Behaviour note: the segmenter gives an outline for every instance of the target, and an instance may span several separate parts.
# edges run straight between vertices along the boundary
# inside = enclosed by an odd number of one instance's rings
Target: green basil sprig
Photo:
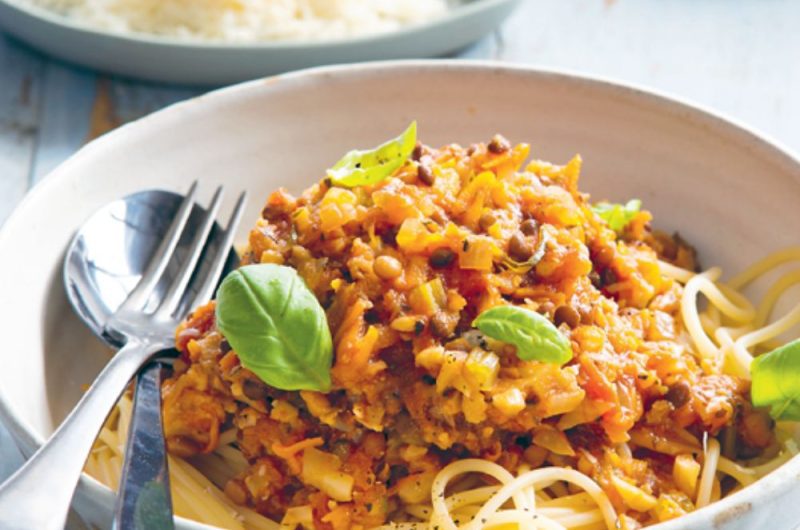
[[[592,208],[596,214],[606,221],[610,228],[619,234],[623,233],[626,227],[641,209],[641,201],[637,199],[633,199],[624,204],[618,204],[603,202],[595,204]]]
[[[523,360],[534,360],[561,365],[572,358],[572,352],[569,340],[545,317],[536,312],[516,306],[507,305],[494,307],[481,313],[473,322],[473,327],[477,327],[482,333],[496,340],[512,344],[516,347],[518,357]]]
[[[768,353],[759,356],[754,359],[750,367],[752,380],[751,395],[753,404],[757,406],[769,406],[771,416],[777,420],[800,421],[800,338]]]
[[[354,150],[349,152],[331,168],[327,170],[327,175],[336,186],[351,187],[374,184],[386,178],[405,163],[415,147],[417,136],[417,126],[415,120],[401,135],[371,150]]]
[[[268,385],[285,390],[305,390],[328,391],[331,385],[330,372],[333,353],[332,339],[323,308],[293,268],[273,264],[255,264],[241,267],[228,275],[221,284],[217,295],[216,316],[217,326],[238,356],[243,366],[253,372]]]

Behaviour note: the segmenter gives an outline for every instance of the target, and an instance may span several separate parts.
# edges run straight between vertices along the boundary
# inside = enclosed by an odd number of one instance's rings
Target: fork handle
[[[44,445],[13,475],[0,488],[0,528],[10,530],[62,530],[79,477],[95,439],[111,409],[141,366],[160,350],[172,346],[168,344],[145,344],[132,340],[113,356],[72,411]]]
[[[163,430],[161,402],[161,385],[166,369],[162,363],[156,360],[149,363],[138,372],[133,399],[133,405],[123,468],[119,485],[112,530],[174,530],[174,525],[169,480],[166,445]]]

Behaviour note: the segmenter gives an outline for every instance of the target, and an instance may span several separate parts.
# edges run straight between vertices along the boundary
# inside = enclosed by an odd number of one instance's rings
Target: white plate
[[[60,272],[63,252],[76,228],[99,206],[136,190],[165,187],[183,192],[198,177],[206,201],[217,183],[224,183],[230,191],[226,208],[230,208],[237,189],[247,188],[252,196],[240,236],[244,238],[269,192],[282,185],[296,193],[322,176],[325,168],[354,146],[369,146],[394,135],[413,119],[419,120],[420,138],[430,144],[483,141],[500,131],[513,140],[531,142],[533,156],[562,163],[579,151],[585,160],[581,186],[599,198],[620,200],[638,196],[655,215],[657,226],[678,230],[698,247],[702,262],[720,264],[730,271],[739,270],[755,258],[797,242],[800,213],[800,162],[777,146],[736,125],[690,106],[634,88],[575,76],[479,63],[451,62],[407,62],[323,68],[235,86],[166,109],[94,141],[53,172],[29,194],[0,231],[0,322],[4,331],[0,357],[0,410],[25,453],[30,454],[74,403],[107,358],[107,352],[71,312],[62,289]],[[790,529],[800,518],[800,494],[796,488],[800,459],[796,458],[775,473],[732,497],[661,527],[665,529],[716,528],[728,530],[757,528]],[[113,502],[110,491],[84,475],[75,502],[82,515],[102,527],[108,523]],[[356,89],[369,97],[353,98]],[[179,528],[194,527],[183,521]]]
[[[392,59],[435,57],[459,50],[493,30],[511,13],[519,0],[464,0],[439,19],[374,36],[315,42],[306,41],[242,44],[202,43],[139,34],[117,33],[98,30],[19,0],[0,0],[0,28],[39,49],[58,58],[107,72],[157,81],[186,84],[220,85],[293,70],[327,64]]]

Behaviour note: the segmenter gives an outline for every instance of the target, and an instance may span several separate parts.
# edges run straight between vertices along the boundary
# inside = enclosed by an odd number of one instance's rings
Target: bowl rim
[[[800,156],[780,141],[723,113],[667,92],[603,76],[585,74],[566,69],[544,68],[518,64],[506,64],[488,60],[449,60],[424,59],[420,60],[394,60],[315,67],[231,85],[171,105],[126,124],[89,142],[50,172],[33,187],[17,205],[9,217],[0,227],[0,247],[14,227],[17,214],[47,192],[56,179],[74,165],[116,142],[123,141],[130,131],[160,125],[160,120],[181,119],[180,114],[198,105],[220,104],[227,100],[257,93],[279,83],[324,83],[326,78],[370,76],[379,76],[386,72],[460,72],[510,75],[571,84],[591,90],[597,90],[670,114],[679,115],[704,127],[708,133],[740,138],[749,144],[749,150],[767,153],[772,158],[797,170],[796,180],[800,181]],[[800,455],[797,455],[757,482],[759,488],[747,487],[705,507],[673,520],[651,526],[655,530],[676,530],[694,528],[714,521],[740,515],[744,506],[749,510],[761,498],[787,489],[800,473]],[[25,418],[15,415],[0,386],[0,419],[24,452],[40,446],[44,440],[26,423]],[[110,495],[111,490],[84,472],[79,483],[94,499]],[[210,529],[214,527],[176,516],[176,520],[186,529]]]
[[[135,32],[126,32],[115,29],[100,29],[82,21],[72,19],[41,6],[22,0],[0,0],[0,8],[4,5],[18,13],[65,30],[95,38],[111,39],[120,43],[131,45],[143,44],[189,50],[207,51],[214,50],[237,51],[286,51],[327,49],[333,47],[369,46],[387,39],[402,39],[433,29],[439,26],[470,17],[476,14],[506,5],[512,6],[522,0],[473,0],[453,6],[447,5],[445,13],[432,19],[404,25],[391,31],[360,36],[312,40],[292,39],[272,41],[247,41],[241,42],[219,41],[210,41],[198,39],[181,39],[177,37]]]

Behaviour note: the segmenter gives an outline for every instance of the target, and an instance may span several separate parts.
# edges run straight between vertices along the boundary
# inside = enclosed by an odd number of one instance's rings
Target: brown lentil
[[[539,226],[537,221],[533,219],[527,219],[521,223],[519,228],[522,233],[526,235],[532,236],[537,234]]]
[[[491,212],[483,213],[479,219],[479,226],[483,231],[487,231],[497,220],[495,215]]]
[[[533,254],[533,249],[521,232],[515,232],[510,239],[508,253],[509,257],[516,261],[521,262],[527,261]]]
[[[402,265],[396,258],[386,255],[382,255],[375,259],[373,266],[373,270],[378,277],[384,280],[390,280],[398,277],[402,272]]]
[[[423,147],[422,143],[418,141],[415,145],[415,146],[412,152],[411,158],[415,161],[419,161],[423,153],[424,148]]]
[[[567,324],[568,327],[573,328],[577,327],[582,319],[580,315],[571,305],[562,305],[557,308],[554,314],[554,322],[558,327],[562,324]]]
[[[430,265],[435,268],[441,268],[448,267],[454,261],[456,254],[450,248],[442,247],[433,251],[429,258]]]
[[[548,300],[539,304],[538,309],[537,307],[537,312],[543,315],[548,315],[554,312],[555,306],[553,302]]]
[[[690,398],[691,391],[687,383],[683,382],[679,382],[671,386],[665,396],[665,399],[671,403],[677,408],[679,408],[688,402]]]
[[[494,154],[501,154],[507,152],[511,147],[510,143],[507,139],[502,136],[498,134],[493,137],[487,146],[488,151]]]
[[[433,185],[435,178],[433,173],[429,165],[422,163],[420,163],[417,168],[417,175],[420,181],[427,185]]]

